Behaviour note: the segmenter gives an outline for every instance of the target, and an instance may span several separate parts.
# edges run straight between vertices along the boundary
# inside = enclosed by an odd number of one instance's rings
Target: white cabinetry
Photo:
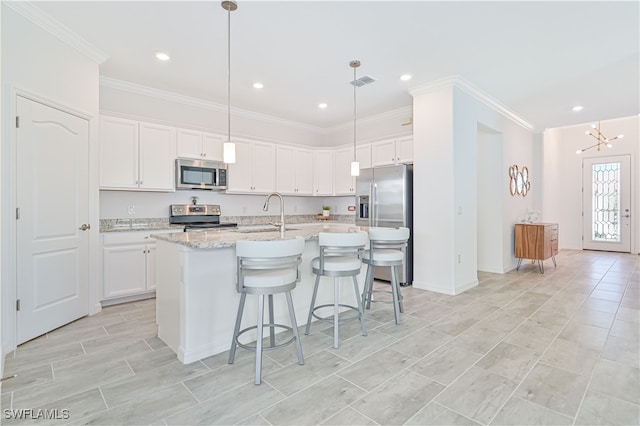
[[[334,195],[350,195],[355,194],[355,186],[356,178],[351,175],[351,163],[353,160],[353,147],[339,149],[335,153],[335,172]],[[356,147],[356,158],[359,163],[360,169],[371,168],[371,145],[367,144]]]
[[[274,144],[252,141],[243,141],[235,140],[236,150],[236,162],[228,165],[228,193],[269,193],[275,191],[276,173],[276,150]]]
[[[333,195],[334,160],[334,151],[325,151],[319,150],[314,152],[314,195]]]
[[[121,298],[125,301],[135,298],[152,297],[156,286],[156,266],[155,262],[156,244],[154,239],[149,238],[151,233],[163,233],[176,231],[143,231],[139,232],[118,232],[102,234],[103,252],[103,299],[112,303],[116,300]]]
[[[413,141],[412,137],[406,137],[404,138],[394,139],[373,143],[371,146],[371,158],[372,166],[388,165],[393,164],[409,163],[413,162]]]
[[[349,195],[355,193],[355,178],[351,176],[350,166],[353,159],[353,148],[346,148],[335,151],[335,176],[334,189],[335,195]]]
[[[308,149],[302,149],[286,146],[277,146],[276,169],[276,190],[282,194],[295,195],[312,195],[314,178],[313,167],[313,152]]]
[[[360,169],[371,168],[372,166],[372,154],[371,156],[372,148],[370,144],[363,145],[357,146],[356,151],[356,158],[359,163]]]
[[[100,189],[127,190],[164,191],[174,191],[175,129],[171,127],[111,117],[101,117],[100,126]]]
[[[189,158],[216,161],[223,161],[223,145],[224,141],[223,137],[217,135],[186,129],[177,129],[177,156],[181,158]]]

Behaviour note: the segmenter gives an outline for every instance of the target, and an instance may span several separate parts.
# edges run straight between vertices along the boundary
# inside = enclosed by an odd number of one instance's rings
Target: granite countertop
[[[261,226],[247,226],[231,230],[229,229],[212,229],[192,231],[179,233],[159,234],[152,234],[151,238],[178,244],[192,248],[203,249],[234,247],[236,242],[240,240],[258,240],[265,241],[281,239],[280,231],[276,228]],[[284,239],[290,239],[301,236],[308,240],[317,240],[319,232],[354,232],[360,230],[366,230],[366,227],[360,227],[355,225],[334,223],[317,224],[297,224],[289,225],[285,231]]]
[[[100,233],[142,231],[167,230],[183,231],[184,225],[174,225],[169,223],[169,217],[164,218],[132,218],[110,219],[100,219]],[[267,226],[268,223],[279,222],[279,216],[225,216],[221,218],[221,223],[236,223],[240,226]],[[316,221],[316,215],[291,215],[286,217],[285,223],[293,226],[315,224],[320,225],[325,222]],[[354,215],[336,215],[332,216],[329,223],[354,224]]]

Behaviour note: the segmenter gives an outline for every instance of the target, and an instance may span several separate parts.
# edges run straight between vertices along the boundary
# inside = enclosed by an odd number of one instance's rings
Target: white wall
[[[533,193],[541,190],[540,177],[535,154],[536,136],[514,114],[493,107],[496,103],[468,85],[458,83],[459,78],[430,87],[414,89],[414,158],[415,170],[414,209],[419,220],[414,222],[414,251],[421,254],[414,268],[414,286],[450,294],[457,294],[477,285],[477,228],[485,225],[477,223],[479,204],[488,202],[479,198],[476,182],[478,175],[478,127],[502,134],[503,139],[502,162],[502,191],[501,202],[482,209],[493,208],[502,210],[502,226],[501,257],[503,272],[515,266],[513,254],[513,224],[523,218],[528,208],[535,208]],[[529,167],[532,189],[527,197],[510,197],[508,190],[508,167],[512,164]]]
[[[5,93],[2,75],[2,41],[3,39],[1,30],[0,33],[0,141],[4,142],[0,144],[0,146],[4,144],[5,139],[6,141],[4,130],[5,129],[4,122],[4,107]],[[5,356],[3,332],[2,327],[0,327],[0,377],[4,377],[4,360]],[[3,177],[4,169],[3,165],[4,159],[3,150],[0,148],[0,188],[4,188],[3,183]],[[3,230],[1,225],[3,222],[3,207],[4,202],[0,199],[0,242],[3,241]],[[0,271],[0,320],[3,318],[2,313],[2,291],[4,280]],[[2,244],[0,244],[0,264],[3,258],[2,253]],[[0,24],[2,21],[3,9],[0,5]],[[0,382],[0,392],[2,387]]]
[[[12,212],[15,208],[15,160],[15,129],[11,124],[15,115],[15,93],[27,94],[58,107],[92,117],[89,124],[90,188],[96,188],[89,193],[90,213],[91,224],[98,224],[97,156],[98,78],[98,64],[91,59],[15,11],[2,2],[2,78],[4,110],[2,117],[5,131],[2,135],[2,212],[3,216],[2,231],[2,346],[4,350],[12,350],[15,345],[15,311],[14,302],[16,298],[15,250],[16,238]],[[98,257],[98,225],[90,229],[90,282],[97,283],[98,273],[95,261]],[[90,300],[96,302],[95,293],[90,289]]]
[[[227,134],[227,114],[226,109],[217,104],[131,84],[122,84],[114,88],[109,79],[104,81],[100,86],[100,112],[107,114],[117,113],[128,117],[153,122],[222,134]],[[242,137],[270,142],[314,146],[321,144],[322,135],[310,126],[298,125],[284,120],[280,121],[244,111],[236,112],[232,108],[232,119],[231,123],[232,137]]]
[[[413,132],[413,127],[411,123],[412,111],[412,107],[408,107],[369,117],[357,117],[356,123],[357,127],[356,138],[358,144],[372,142],[411,135]],[[327,147],[353,144],[353,121],[328,129],[323,133],[321,145]]]
[[[634,254],[640,252],[640,184],[639,158],[640,154],[640,116],[628,117],[601,121],[601,130],[608,138],[620,134],[626,135],[623,139],[615,141],[613,147],[599,152],[594,148],[578,156],[576,150],[593,145],[594,139],[584,133],[591,128],[591,123],[545,130],[543,141],[544,192],[542,202],[545,221],[559,223],[559,247],[567,249],[582,249],[582,159],[618,155],[631,155],[632,234],[631,249]]]
[[[502,183],[504,179],[502,166],[503,140],[502,134],[494,132],[490,129],[479,126],[478,130],[477,181],[478,200],[477,235],[477,269],[481,271],[499,273],[503,272],[502,246],[503,236],[503,213],[502,209],[504,189]]]

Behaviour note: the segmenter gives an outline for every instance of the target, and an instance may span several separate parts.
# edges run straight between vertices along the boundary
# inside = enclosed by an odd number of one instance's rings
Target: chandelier
[[[621,139],[625,136],[622,134],[618,135],[610,139],[603,134],[600,129],[600,122],[598,122],[598,125],[592,124],[592,130],[586,132],[587,135],[591,136],[598,141],[597,143],[589,147],[577,150],[575,154],[580,154],[590,149],[595,147],[599,152],[601,145],[603,145],[609,148],[613,146],[611,142],[617,139]]]

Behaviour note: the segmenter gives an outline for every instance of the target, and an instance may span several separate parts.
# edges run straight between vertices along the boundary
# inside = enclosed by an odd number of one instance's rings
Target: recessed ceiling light
[[[261,89],[265,86],[262,83],[258,82],[257,82],[253,84],[253,87],[256,89]]]
[[[166,52],[161,51],[158,51],[154,52],[155,56],[158,60],[164,61],[168,61],[170,58],[169,54]]]
[[[405,74],[401,75],[400,79],[403,81],[407,81],[411,79],[413,77],[409,74]]]
[[[321,103],[317,106],[322,109],[328,108],[326,107],[329,106],[325,103]]]
[[[579,105],[572,107],[572,111],[577,112],[583,110],[584,107]]]

